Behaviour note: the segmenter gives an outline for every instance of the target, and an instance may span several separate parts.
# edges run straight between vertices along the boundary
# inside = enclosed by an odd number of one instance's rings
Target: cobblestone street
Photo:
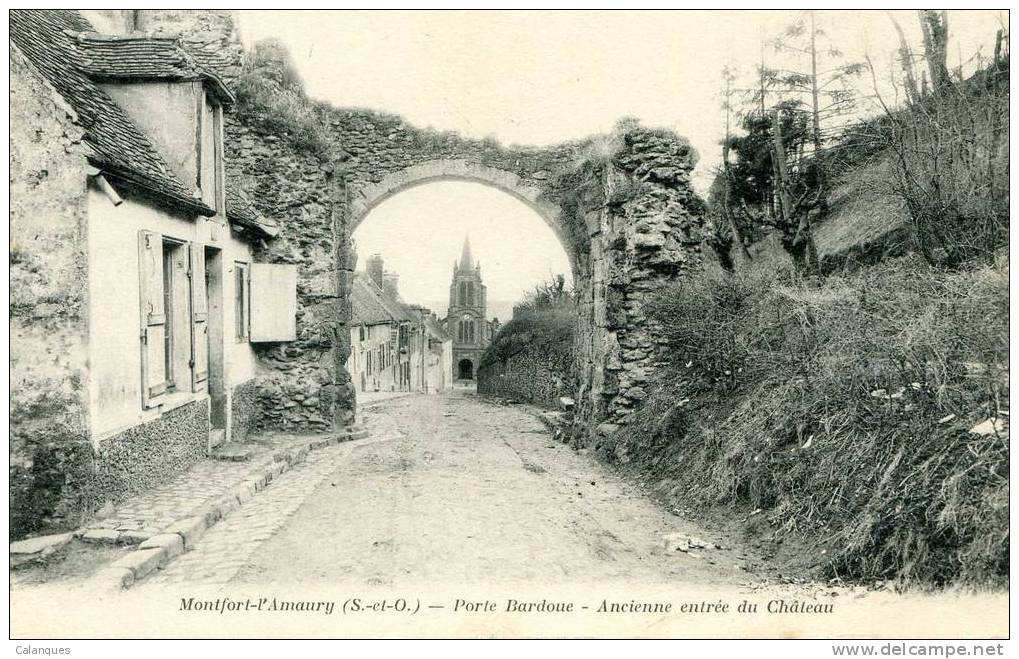
[[[466,584],[517,581],[549,583],[627,582],[736,584],[749,578],[738,566],[748,558],[716,538],[662,509],[590,456],[553,442],[537,419],[524,408],[490,404],[462,391],[442,396],[415,395],[386,401],[365,412],[370,438],[312,451],[306,463],[280,476],[269,487],[206,533],[196,547],[135,587],[135,591],[184,584],[195,585],[285,583],[396,585],[425,581]],[[692,552],[665,551],[661,539],[674,532],[724,546]]]

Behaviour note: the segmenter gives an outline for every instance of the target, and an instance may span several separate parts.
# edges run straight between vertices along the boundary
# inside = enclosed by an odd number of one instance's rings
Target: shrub
[[[521,304],[515,305],[513,318],[500,328],[482,357],[479,368],[479,389],[481,393],[516,398],[542,405],[554,406],[559,396],[574,394],[574,341],[576,322],[576,311],[572,294],[566,289],[564,276],[560,275],[536,287]]]
[[[1007,507],[1009,450],[1006,431],[979,436],[968,431],[980,421],[1007,418],[1007,265],[1001,263],[952,273],[937,270],[918,257],[908,257],[812,285],[787,272],[706,273],[662,292],[652,311],[667,335],[670,360],[643,408],[623,431],[618,450],[641,468],[667,479],[697,502],[761,509],[779,536],[790,533],[815,540],[826,550],[823,570],[829,575],[850,579],[896,579],[910,584],[1007,584],[1009,539]]]
[[[233,87],[238,100],[237,111],[262,132],[280,137],[299,151],[322,157],[327,155],[331,147],[331,140],[327,127],[319,113],[317,104],[306,97],[301,79],[292,64],[286,48],[274,40],[258,41],[246,58],[241,72]]]

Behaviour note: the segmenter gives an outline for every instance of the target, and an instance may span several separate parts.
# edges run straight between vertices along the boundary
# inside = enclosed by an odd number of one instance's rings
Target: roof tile
[[[10,39],[76,112],[85,131],[85,140],[95,153],[90,158],[95,164],[109,173],[164,196],[189,209],[204,215],[214,215],[215,211],[193,195],[172,171],[149,140],[120,107],[86,74],[75,34],[83,32],[93,32],[95,28],[76,11],[60,10],[10,10]]]

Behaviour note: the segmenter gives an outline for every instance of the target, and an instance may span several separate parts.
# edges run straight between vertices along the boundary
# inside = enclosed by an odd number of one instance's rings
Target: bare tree
[[[948,42],[949,31],[946,11],[918,10],[918,14],[923,34],[924,54],[931,81],[932,90],[935,94],[939,93],[949,85],[951,81],[947,64]]]
[[[725,112],[725,136],[722,145],[722,174],[725,182],[723,191],[722,210],[727,224],[731,230],[733,241],[738,245],[741,254],[747,261],[752,259],[736,213],[734,212],[732,196],[732,169],[730,163],[730,152],[732,137],[732,124],[735,107],[734,106],[736,73],[732,67],[724,66],[722,72],[724,86],[722,106]]]
[[[875,94],[883,110],[883,118],[874,131],[890,156],[891,172],[889,183],[892,193],[902,200],[917,249],[933,266],[957,267],[975,259],[987,259],[1008,240],[1008,198],[1000,192],[1007,189],[1008,158],[1001,148],[1008,123],[1008,67],[1007,32],[1003,29],[996,35],[995,55],[991,63],[967,80],[951,81],[944,60],[947,21],[935,12],[919,12],[924,33],[925,55],[932,82],[932,92],[900,108],[888,103],[880,96],[875,68],[870,66]]]

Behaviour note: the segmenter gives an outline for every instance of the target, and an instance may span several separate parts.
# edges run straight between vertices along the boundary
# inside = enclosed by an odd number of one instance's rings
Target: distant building
[[[479,263],[474,262],[471,252],[469,238],[465,237],[460,260],[454,263],[447,315],[443,326],[452,339],[453,349],[451,369],[452,377],[457,380],[475,380],[481,357],[498,328],[498,320],[490,321],[486,320],[487,290],[482,280]]]
[[[351,286],[350,352],[346,366],[358,392],[404,391],[437,392],[448,387],[452,381],[447,375],[452,357],[452,343],[432,312],[421,306],[404,304],[399,295],[397,275],[385,271],[382,256],[375,253],[367,260],[365,271],[356,273]]]

